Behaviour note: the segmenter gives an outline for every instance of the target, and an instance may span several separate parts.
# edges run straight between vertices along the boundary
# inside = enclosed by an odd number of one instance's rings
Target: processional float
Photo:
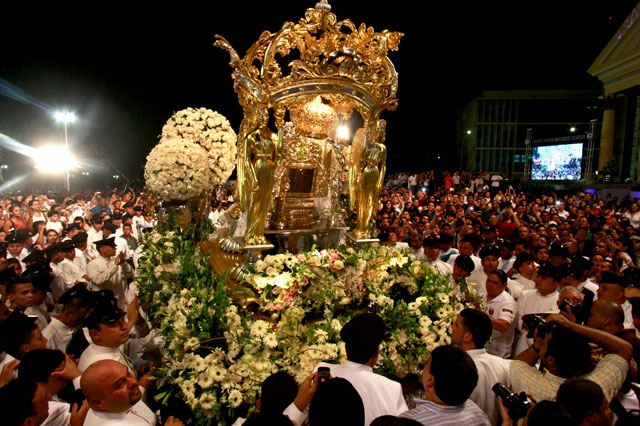
[[[238,135],[236,202],[246,217],[246,229],[241,243],[246,253],[271,247],[264,234],[287,235],[311,234],[335,230],[346,231],[345,221],[350,214],[356,214],[355,228],[347,234],[355,242],[372,241],[374,226],[373,217],[386,169],[385,120],[380,118],[382,111],[397,109],[398,74],[386,53],[397,50],[403,33],[387,31],[378,32],[362,23],[358,28],[349,20],[338,21],[327,2],[321,1],[296,23],[287,22],[275,33],[264,31],[242,58],[225,38],[217,34],[215,45],[229,52],[235,91],[244,112]],[[360,126],[351,136],[340,133],[340,124],[356,121]]]

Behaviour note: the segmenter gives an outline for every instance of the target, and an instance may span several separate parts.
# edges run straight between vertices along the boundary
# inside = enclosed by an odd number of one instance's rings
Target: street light
[[[571,127],[570,129],[570,133],[571,131],[572,133],[576,131],[576,127]]]
[[[67,125],[76,121],[76,117],[73,112],[65,111],[59,111],[54,114],[56,121],[64,124],[65,144],[67,153],[69,150],[68,144],[68,140]],[[66,168],[66,175],[65,173],[66,181],[66,187],[68,193],[70,191],[69,174],[69,170],[70,169]]]

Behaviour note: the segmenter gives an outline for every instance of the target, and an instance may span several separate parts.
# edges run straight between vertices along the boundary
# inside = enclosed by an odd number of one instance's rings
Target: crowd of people
[[[391,332],[379,316],[367,312],[354,317],[339,331],[348,355],[345,364],[320,363],[301,385],[281,371],[263,381],[260,399],[249,416],[237,418],[236,425],[465,425],[510,425],[525,419],[529,425],[554,424],[581,425],[638,424],[640,381],[640,201],[582,193],[567,195],[524,193],[513,188],[498,174],[445,173],[439,180],[430,172],[422,174],[398,174],[391,176],[382,192],[375,218],[379,243],[401,247],[452,280],[453,294],[468,306],[457,316],[451,330],[451,344],[439,346],[430,355],[421,378],[420,399],[409,398],[417,390],[373,372],[386,334]],[[100,425],[104,424],[179,425],[190,417],[181,410],[165,413],[154,397],[160,390],[152,374],[162,358],[162,343],[136,299],[136,268],[144,250],[144,235],[155,226],[150,202],[138,191],[131,189],[58,198],[53,194],[16,194],[0,199],[0,399],[2,425]],[[214,222],[233,201],[230,190],[217,192],[209,216]]]

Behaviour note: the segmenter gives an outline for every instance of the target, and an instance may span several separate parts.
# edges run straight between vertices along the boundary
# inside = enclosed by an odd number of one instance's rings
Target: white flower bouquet
[[[208,167],[212,175],[212,184],[216,185],[225,183],[236,166],[236,158],[237,150],[236,143],[237,137],[229,122],[223,115],[206,108],[187,108],[173,114],[163,127],[161,137],[161,144],[164,140],[178,137],[198,144],[205,149],[208,159]]]
[[[207,154],[201,146],[193,142],[177,138],[166,139],[152,149],[147,158],[144,172],[147,187],[163,201],[191,199],[201,195],[213,185],[211,175],[208,171],[208,163]]]

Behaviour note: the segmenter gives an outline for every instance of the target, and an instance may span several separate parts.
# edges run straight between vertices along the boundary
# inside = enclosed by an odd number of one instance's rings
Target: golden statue
[[[280,142],[282,138],[280,133],[277,146],[274,140],[274,134],[267,126],[268,115],[266,109],[260,109],[257,115],[257,130],[247,135],[243,141],[244,155],[243,159],[246,183],[245,194],[247,201],[247,226],[244,238],[246,245],[256,245],[267,244],[264,234],[265,223],[267,214],[271,208],[274,174]]]
[[[365,149],[362,155],[361,172],[358,181],[358,190],[356,199],[357,207],[357,216],[356,227],[353,233],[356,238],[361,239],[371,238],[370,232],[371,224],[378,198],[379,193],[382,187],[386,170],[386,148],[383,144],[378,142],[384,140],[384,128],[387,123],[383,120],[378,120],[375,133],[366,144]],[[375,132],[371,131],[370,135]]]
[[[361,157],[364,146],[364,128],[359,128],[354,135],[350,150],[349,165],[349,208],[352,213],[356,208],[358,190],[357,185],[360,171]]]

